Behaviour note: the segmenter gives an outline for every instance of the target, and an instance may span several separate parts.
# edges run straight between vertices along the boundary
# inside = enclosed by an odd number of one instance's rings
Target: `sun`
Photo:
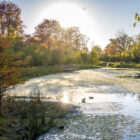
[[[93,37],[93,33],[98,32],[96,28],[95,30],[95,22],[93,22],[90,12],[89,13],[88,9],[84,8],[76,3],[72,2],[66,2],[62,1],[64,2],[55,2],[51,4],[49,4],[43,8],[40,12],[38,16],[39,19],[37,20],[39,21],[43,20],[45,18],[50,19],[54,19],[58,21],[59,21],[62,26],[62,27],[66,28],[71,27],[79,27],[82,34],[84,34],[88,36],[89,37]]]
[[[59,21],[63,27],[77,26],[81,26],[81,24],[87,25],[85,24],[87,19],[88,21],[89,19],[87,18],[89,18],[87,14],[86,14],[84,9],[83,11],[83,8],[79,6],[75,3],[65,2],[57,2],[53,3],[44,8],[43,11],[41,11],[42,16],[47,18],[51,18],[55,19]]]

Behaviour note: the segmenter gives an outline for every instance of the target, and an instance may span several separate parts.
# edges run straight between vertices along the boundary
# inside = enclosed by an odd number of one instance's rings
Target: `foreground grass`
[[[24,80],[27,80],[34,77],[44,76],[45,75],[57,73],[61,73],[62,71],[62,69],[56,66],[45,66],[47,67],[43,66],[39,66],[37,67],[33,67],[29,68],[31,67],[25,69],[25,71],[21,73],[23,74],[21,75]]]
[[[0,117],[0,140],[26,140],[34,140],[40,135],[47,132],[50,128],[57,126],[55,119],[62,118],[64,118],[66,114],[67,114],[73,111],[70,110],[70,105],[59,103],[54,103],[48,102],[44,103],[39,100],[29,100],[31,101],[20,100],[16,101],[10,98],[3,100],[3,109],[4,111],[3,116]]]

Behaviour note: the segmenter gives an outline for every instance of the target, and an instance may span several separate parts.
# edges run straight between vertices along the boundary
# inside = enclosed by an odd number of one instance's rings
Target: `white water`
[[[124,78],[118,78],[121,76],[135,76],[140,71],[120,70],[97,69],[93,70],[82,70],[71,73],[67,73],[45,76],[37,78],[31,79],[22,85],[18,85],[15,89],[15,91],[8,91],[13,95],[28,95],[34,89],[38,88],[42,92],[42,96],[50,97],[51,100],[56,101],[60,101],[65,103],[69,103],[77,105],[80,107],[81,115],[76,117],[65,120],[67,125],[63,131],[59,131],[55,128],[48,133],[42,136],[37,140],[140,140],[140,79]],[[81,103],[83,98],[85,98],[85,103]],[[90,99],[93,97],[95,99]]]

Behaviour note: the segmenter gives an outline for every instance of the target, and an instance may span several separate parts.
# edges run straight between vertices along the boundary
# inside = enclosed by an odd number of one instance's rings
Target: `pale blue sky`
[[[135,12],[139,12],[140,14],[140,0],[10,0],[15,2],[22,10],[22,19],[27,28],[25,28],[25,32],[28,33],[33,33],[34,31],[34,27],[39,23],[45,18],[51,19],[55,19],[60,20],[60,22],[63,26],[67,27],[72,26],[78,26],[81,28],[81,32],[87,35],[95,44],[99,45],[103,48],[106,46],[109,41],[109,39],[114,37],[117,31],[122,30],[126,32],[130,35],[134,35],[140,33],[140,24],[135,28],[133,28],[134,16]]]

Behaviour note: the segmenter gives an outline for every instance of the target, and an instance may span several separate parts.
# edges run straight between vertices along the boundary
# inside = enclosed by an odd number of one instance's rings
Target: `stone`
[[[16,132],[16,134],[21,134],[26,130],[22,129],[18,129]]]
[[[83,98],[82,101],[82,103],[85,103],[86,102],[86,98]]]
[[[93,99],[95,98],[90,96],[89,99]]]
[[[64,125],[60,125],[59,127],[58,125],[58,129],[63,130],[64,129]]]

